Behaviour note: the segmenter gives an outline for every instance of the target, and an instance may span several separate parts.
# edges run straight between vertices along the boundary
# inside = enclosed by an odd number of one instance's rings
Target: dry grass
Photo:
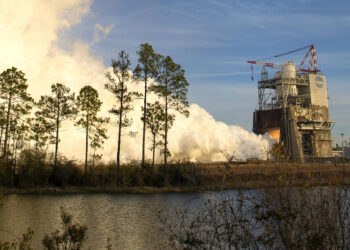
[[[253,189],[265,187],[274,179],[279,177],[281,173],[287,171],[293,178],[293,184],[297,186],[308,184],[322,186],[342,183],[346,185],[350,184],[350,163],[307,163],[303,164],[299,163],[273,162],[261,162],[237,165],[222,163],[202,164],[198,165],[204,169],[205,184],[216,187],[216,189]]]

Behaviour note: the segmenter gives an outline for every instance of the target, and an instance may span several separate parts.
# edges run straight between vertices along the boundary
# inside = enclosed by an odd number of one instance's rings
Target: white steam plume
[[[57,1],[29,0],[0,0],[0,49],[0,72],[14,65],[25,73],[29,83],[29,92],[36,99],[45,94],[50,94],[50,85],[57,82],[64,83],[77,93],[84,85],[89,84],[98,90],[103,103],[103,114],[108,114],[107,110],[112,107],[114,100],[110,93],[104,89],[105,78],[103,74],[106,70],[102,58],[91,54],[89,47],[105,38],[114,26],[112,25],[105,27],[95,24],[95,39],[91,42],[73,41],[70,50],[65,50],[59,47],[60,36],[63,32],[81,21],[82,17],[89,13],[91,0],[63,0]],[[225,160],[221,151],[229,153],[235,151],[237,156],[243,159],[249,157],[265,157],[261,150],[269,146],[269,140],[249,132],[238,126],[229,126],[221,122],[215,121],[211,115],[197,105],[193,104],[189,107],[190,115],[189,119],[178,114],[174,125],[169,134],[169,147],[173,156],[172,159],[181,159],[185,158],[195,161],[212,161]],[[59,151],[68,157],[79,159],[84,158],[84,134],[74,127],[72,122],[65,122],[62,133]],[[135,110],[131,113],[134,123],[130,130],[140,132],[133,138],[124,136],[122,140],[122,161],[141,158],[141,141],[142,122],[140,121],[142,100],[135,102]],[[103,152],[105,160],[115,159],[116,149],[116,128],[111,125],[108,132],[109,138],[105,144]],[[142,92],[142,83],[135,87]],[[151,152],[147,151],[147,159],[151,158]]]

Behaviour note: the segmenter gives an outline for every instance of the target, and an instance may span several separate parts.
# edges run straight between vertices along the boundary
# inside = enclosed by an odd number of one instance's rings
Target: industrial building
[[[274,58],[308,48],[309,49],[303,61],[296,67],[295,63],[290,61],[280,65],[258,61],[248,61],[251,65],[253,70],[253,64],[262,65],[261,79],[258,82],[258,106],[253,115],[253,131],[257,134],[262,134],[269,133],[273,139],[283,143],[288,151],[291,158],[302,161],[307,161],[327,157],[332,157],[332,143],[331,132],[334,122],[329,120],[326,76],[320,72],[317,68],[316,52],[314,46],[309,46],[274,56]],[[273,76],[269,76],[266,67],[277,68],[278,70]],[[305,61],[310,56],[309,64],[307,69],[302,68]]]

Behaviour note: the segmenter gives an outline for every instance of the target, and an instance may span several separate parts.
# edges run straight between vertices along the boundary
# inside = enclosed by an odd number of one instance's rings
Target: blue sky
[[[68,38],[78,38],[88,41],[93,41],[93,26],[98,23],[103,26],[114,24],[114,27],[106,39],[92,46],[92,52],[96,55],[102,56],[106,66],[110,65],[111,58],[115,58],[120,50],[124,49],[129,52],[134,66],[136,62],[136,51],[141,43],[149,42],[159,54],[169,55],[186,70],[188,80],[190,84],[188,97],[191,103],[197,103],[213,115],[215,119],[231,124],[237,124],[249,130],[252,128],[252,114],[257,104],[257,93],[256,82],[250,81],[250,67],[245,61],[274,55],[311,44],[315,44],[319,68],[326,75],[330,98],[329,107],[331,119],[337,121],[332,134],[333,138],[339,138],[342,131],[346,138],[350,137],[349,119],[350,67],[350,1],[296,0],[292,1],[272,0],[268,1],[248,0],[138,0],[127,1],[115,0],[95,0],[91,8],[91,14],[83,19],[83,21],[64,34]],[[297,64],[301,61],[307,50],[289,57],[283,57],[281,61],[294,60]],[[259,76],[260,68],[255,67],[255,77]]]

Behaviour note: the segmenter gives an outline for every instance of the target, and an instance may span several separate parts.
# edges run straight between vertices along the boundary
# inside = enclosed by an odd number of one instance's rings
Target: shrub
[[[67,185],[75,185],[77,186],[82,184],[83,182],[83,171],[77,166],[73,160],[67,160],[66,158],[62,157],[58,160],[57,165],[56,171],[53,176],[54,180],[54,184],[59,186],[64,187]]]
[[[34,233],[29,227],[27,231],[28,232],[23,233],[22,236],[17,239],[16,239],[11,242],[8,241],[3,243],[0,242],[0,249],[8,250],[12,249],[13,250],[18,250],[16,249],[23,250],[30,250],[32,249],[31,246],[32,237]]]
[[[61,211],[62,229],[61,231],[57,230],[45,235],[42,241],[44,249],[53,250],[67,249],[74,250],[78,250],[82,248],[83,244],[86,239],[86,235],[87,227],[78,223],[73,223],[72,216],[68,213],[61,206]]]
[[[199,185],[201,184],[202,176],[202,170],[196,163],[190,162],[179,162],[181,161],[169,164],[168,173],[168,178],[169,184],[176,185]]]
[[[19,186],[44,186],[48,185],[50,177],[52,173],[52,169],[49,165],[47,160],[47,156],[45,152],[31,149],[26,149],[21,152],[19,159],[18,170]]]
[[[4,159],[0,159],[0,185],[2,186],[6,186],[8,187],[12,185],[13,183],[14,178],[13,174],[13,170],[10,164]]]

